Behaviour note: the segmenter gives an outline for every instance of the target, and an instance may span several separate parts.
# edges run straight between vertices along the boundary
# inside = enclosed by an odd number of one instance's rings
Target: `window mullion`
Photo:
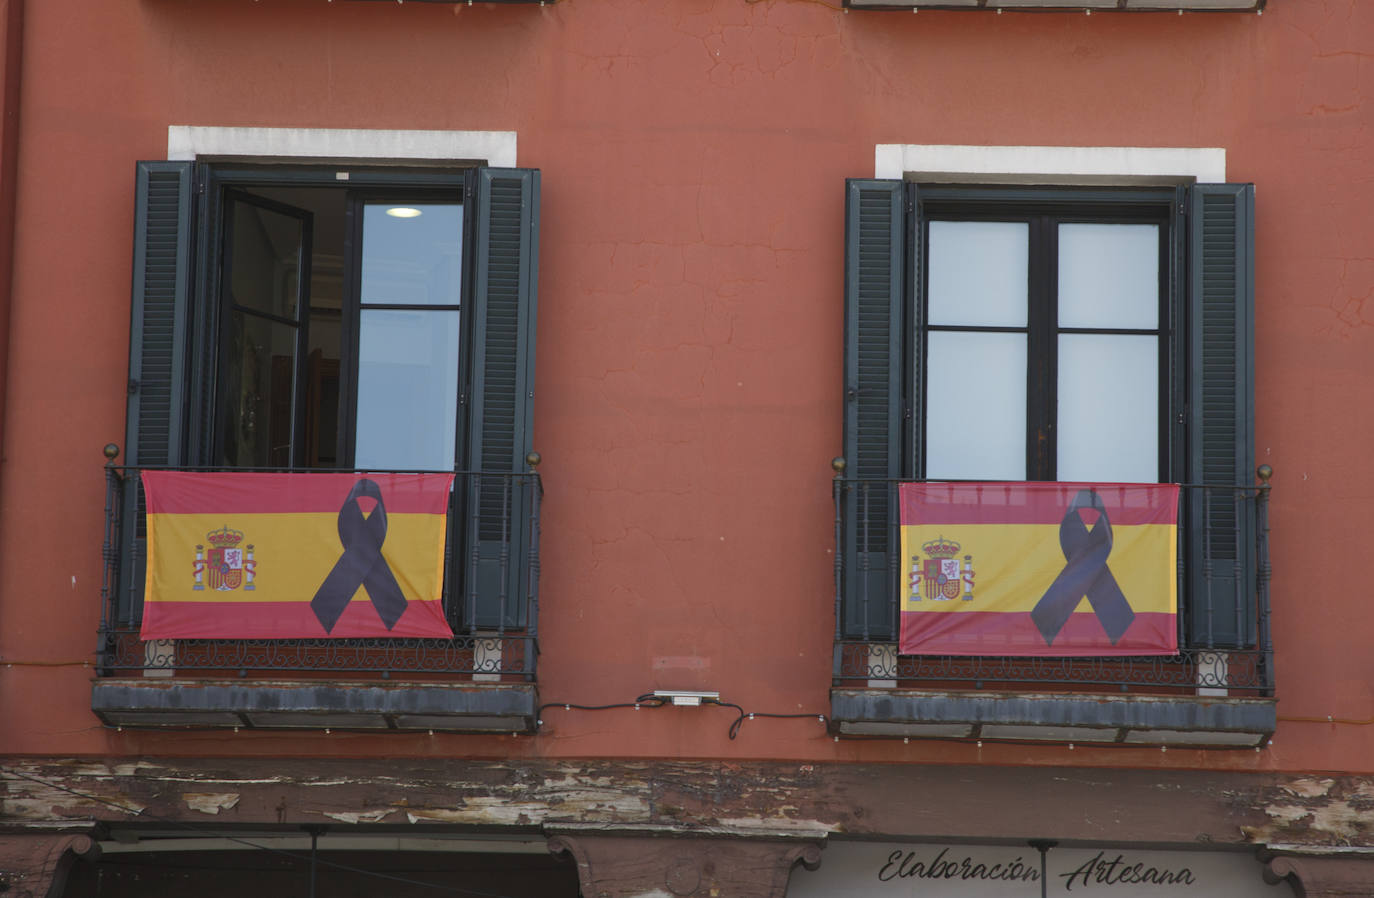
[[[208,464],[220,458],[222,447],[216,418],[220,393],[221,335],[226,314],[220,300],[222,267],[223,215],[222,189],[214,169],[207,165],[199,165],[197,172],[197,188],[200,206],[194,255],[196,270],[193,329],[191,339],[193,357],[201,360],[191,366],[188,449],[184,464]]]
[[[1055,425],[1057,354],[1056,349],[1057,243],[1054,220],[1045,214],[1031,217],[1028,273],[1027,450],[1027,480],[1054,480],[1056,454]]]
[[[1187,400],[1186,293],[1186,228],[1183,216],[1187,188],[1179,187],[1161,229],[1161,314],[1161,403],[1167,405],[1162,414],[1160,476],[1161,482],[1178,482],[1185,479],[1187,452],[1186,438]]]
[[[338,459],[341,467],[351,468],[355,465],[358,374],[360,335],[359,323],[361,286],[362,222],[361,208],[362,200],[355,191],[348,191],[345,207],[344,257],[341,305],[341,344],[344,363],[339,366]]]
[[[300,265],[297,272],[297,305],[296,309],[297,329],[295,380],[292,390],[292,406],[291,465],[298,468],[306,466],[307,383],[309,378],[310,328],[313,270],[313,218],[304,229],[300,254]]]

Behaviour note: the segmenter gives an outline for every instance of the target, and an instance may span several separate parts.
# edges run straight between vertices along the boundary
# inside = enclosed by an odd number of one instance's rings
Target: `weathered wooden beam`
[[[1035,836],[1088,842],[1271,847],[1282,850],[1374,848],[1374,777],[1314,777],[1272,773],[758,763],[566,761],[240,760],[10,760],[0,767],[0,829],[88,832],[94,827],[279,827],[364,825],[550,833],[566,826],[592,827],[608,833],[650,833],[814,840],[833,835],[911,840],[1016,841]]]

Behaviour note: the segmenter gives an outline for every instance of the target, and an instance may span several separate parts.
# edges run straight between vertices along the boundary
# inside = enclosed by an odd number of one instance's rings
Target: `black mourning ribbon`
[[[1066,564],[1031,612],[1031,618],[1049,646],[1068,621],[1082,598],[1086,598],[1114,646],[1133,622],[1135,614],[1106,563],[1113,544],[1112,530],[1105,506],[1100,496],[1090,488],[1077,492],[1060,523],[1059,537]],[[1090,531],[1078,513],[1085,508],[1097,510],[1099,518]]]
[[[380,487],[376,482],[365,478],[357,481],[349,492],[337,517],[337,530],[344,551],[320,586],[311,602],[312,608],[326,632],[330,632],[360,586],[365,587],[372,604],[387,629],[392,629],[406,609],[407,602],[397,581],[381,552],[387,529],[387,518]],[[365,518],[357,501],[361,497],[371,497],[377,502],[371,514]]]

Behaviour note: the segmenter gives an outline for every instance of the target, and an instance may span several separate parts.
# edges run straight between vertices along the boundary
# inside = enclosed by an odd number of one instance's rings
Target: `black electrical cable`
[[[640,694],[633,703],[626,702],[597,705],[585,705],[567,702],[549,702],[540,706],[536,713],[536,718],[541,718],[545,709],[561,707],[567,710],[580,710],[597,711],[604,710],[648,707],[657,708],[672,704],[671,697],[649,693]],[[729,740],[735,740],[745,720],[760,717],[779,719],[796,718],[816,718],[822,723],[826,722],[826,715],[818,713],[787,713],[747,712],[738,704],[707,696],[703,696],[700,701],[703,705],[708,704],[731,708],[737,712],[737,716],[732,722],[728,730]],[[542,718],[536,724],[542,726]]]
[[[548,702],[539,706],[536,712],[536,729],[542,722],[543,712],[549,708],[561,707],[567,710],[578,710],[595,711],[617,709],[637,709],[644,706],[654,708],[661,707],[667,704],[667,699],[650,694],[642,695],[633,702],[626,702],[597,705],[588,705],[566,702]]]
[[[737,705],[729,704],[739,710],[740,716],[732,723],[729,733],[729,739],[735,739],[742,724],[746,719],[763,718],[784,719],[817,718],[822,724],[827,720],[823,714],[815,713],[791,713],[745,712]]]

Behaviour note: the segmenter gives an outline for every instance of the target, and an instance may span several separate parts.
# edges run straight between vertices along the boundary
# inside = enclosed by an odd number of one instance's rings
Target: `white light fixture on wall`
[[[698,706],[704,703],[719,704],[720,692],[696,691],[661,690],[655,690],[653,694],[654,698],[662,699],[676,706]]]

